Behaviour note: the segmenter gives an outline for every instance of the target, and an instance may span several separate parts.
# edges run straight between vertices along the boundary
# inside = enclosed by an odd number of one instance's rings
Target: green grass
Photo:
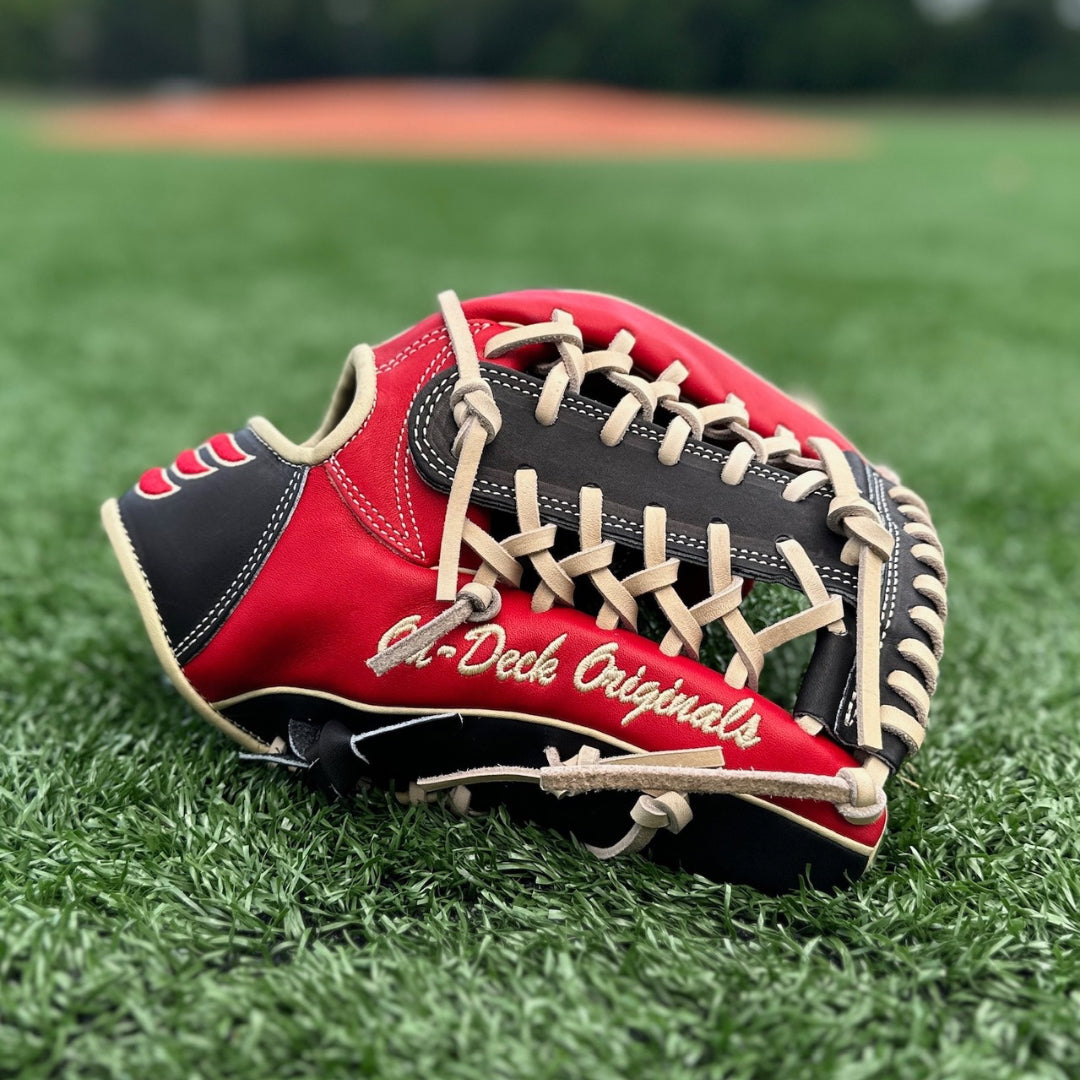
[[[0,1076],[141,1077],[356,1075],[467,1077],[1074,1077],[1080,1074],[1080,742],[1077,738],[1080,574],[1080,120],[889,118],[878,122],[875,154],[864,160],[806,164],[400,165],[65,154],[28,147],[6,123],[0,137],[0,1000]],[[640,859],[601,865],[569,840],[495,816],[463,822],[440,810],[402,810],[381,792],[332,808],[280,776],[247,767],[165,687],[97,522],[98,503],[186,445],[262,411],[300,438],[316,424],[345,352],[356,340],[377,340],[427,314],[440,287],[466,294],[559,283],[627,294],[722,342],[785,387],[810,390],[873,458],[890,462],[931,502],[950,558],[954,610],[927,750],[892,790],[892,828],[876,868],[847,895],[773,898],[664,871]]]

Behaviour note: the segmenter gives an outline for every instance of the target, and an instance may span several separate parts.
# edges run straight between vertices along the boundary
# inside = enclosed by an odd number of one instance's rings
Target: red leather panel
[[[142,495],[149,498],[162,498],[179,490],[178,485],[172,481],[165,470],[161,468],[151,468],[143,473],[136,485],[136,490]]]
[[[378,680],[365,664],[389,629],[410,614],[426,620],[442,609],[433,601],[435,572],[405,557],[358,518],[328,466],[313,469],[291,522],[241,604],[208,646],[184,670],[199,693],[212,702],[273,685],[325,691],[356,701],[395,708],[484,709],[558,717],[650,750],[721,745],[728,767],[833,773],[855,763],[837,744],[805,734],[784,710],[750,692],[732,690],[719,675],[683,657],[665,657],[653,642],[627,631],[601,631],[587,614],[565,608],[533,615],[528,594],[505,588],[498,626],[467,626],[448,636],[442,644],[422,666],[404,665]],[[870,826],[850,826],[831,805],[801,800],[773,800],[794,813],[872,847],[884,827],[884,819]],[[638,697],[625,701],[608,696],[600,673],[616,669],[636,678]],[[678,693],[698,699],[683,710],[683,719],[656,713]],[[369,473],[356,466],[355,484],[387,482],[373,456]],[[689,722],[695,710],[708,706],[705,717],[714,730],[702,730]],[[433,517],[438,496],[424,489],[422,496]],[[514,659],[507,651],[536,654],[546,662]],[[718,709],[735,711],[726,722]]]
[[[175,471],[180,475],[186,477],[200,477],[215,471],[199,457],[193,449],[186,449],[178,455],[174,464]]]
[[[375,409],[353,437],[328,461],[328,473],[342,499],[357,519],[379,543],[418,565],[430,566],[437,560],[446,497],[428,488],[413,468],[408,447],[407,417],[417,391],[435,375],[455,363],[441,317],[433,317],[375,349],[377,378]],[[485,342],[504,328],[490,320],[473,320],[472,327],[480,356]],[[483,526],[487,516],[478,509],[471,514]]]
[[[222,433],[214,436],[208,440],[207,444],[213,455],[222,465],[239,465],[251,460],[251,456],[240,447],[231,433]]]
[[[555,307],[571,312],[589,347],[606,346],[620,329],[626,329],[638,339],[632,355],[639,366],[656,376],[675,359],[683,361],[690,373],[683,385],[685,398],[699,404],[721,401],[732,392],[747,404],[753,429],[769,437],[780,423],[792,430],[805,446],[807,438],[825,435],[843,449],[855,449],[845,437],[817,416],[792,401],[786,395],[719,348],[667,319],[617,298],[594,293],[569,290],[527,290],[472,300],[462,306],[471,320],[501,320],[525,323],[547,321]]]

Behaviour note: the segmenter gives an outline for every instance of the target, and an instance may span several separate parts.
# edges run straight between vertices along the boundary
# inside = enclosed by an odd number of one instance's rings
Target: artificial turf
[[[813,163],[391,164],[71,153],[34,148],[10,118],[0,132],[0,1076],[145,1077],[353,1075],[469,1077],[1074,1077],[1080,1074],[1080,828],[1077,824],[1080,500],[1080,117],[1024,117],[873,118],[874,146],[867,158]],[[949,556],[953,612],[929,744],[892,790],[892,826],[876,868],[847,894],[770,897],[665,871],[639,858],[603,865],[570,840],[496,816],[461,821],[440,808],[403,809],[382,792],[330,807],[282,775],[248,767],[164,685],[97,521],[98,503],[183,447],[262,411],[298,438],[315,426],[348,347],[381,338],[427,314],[440,287],[467,295],[548,283],[628,294],[721,342],[785,387],[810,391],[872,458],[889,462],[930,501]]]

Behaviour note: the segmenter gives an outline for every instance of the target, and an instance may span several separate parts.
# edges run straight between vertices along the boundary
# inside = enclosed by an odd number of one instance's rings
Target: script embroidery
[[[466,631],[464,638],[472,645],[458,663],[458,672],[468,676],[480,674],[494,667],[496,678],[501,680],[512,679],[519,682],[536,682],[544,686],[550,685],[556,678],[559,663],[555,654],[568,636],[564,633],[554,640],[539,655],[531,650],[522,654],[518,650],[506,648],[506,634],[502,626],[495,622]],[[485,648],[490,643],[490,649],[484,657]]]
[[[759,730],[761,719],[750,696],[742,699],[727,708],[716,702],[701,702],[699,695],[684,693],[682,677],[669,686],[648,678],[645,664],[631,674],[616,664],[619,645],[609,641],[592,650],[577,664],[571,680],[576,691],[584,694],[601,692],[608,698],[630,706],[620,723],[625,727],[646,713],[689,725],[745,749],[760,742]],[[427,649],[407,662],[421,670],[438,658],[456,661],[456,671],[464,677],[475,677],[490,672],[499,680],[548,686],[557,681],[559,670],[558,652],[568,638],[565,632],[553,640],[539,653],[534,650],[522,651],[507,646],[506,630],[493,621],[470,629],[463,635],[468,647],[460,656],[452,645],[440,645],[433,656]],[[397,622],[383,634],[378,646],[380,651],[405,634],[411,634],[421,622],[419,615],[411,615]]]
[[[721,739],[732,739],[740,748],[748,748],[761,740],[757,734],[761,717],[756,713],[749,715],[754,703],[752,698],[744,698],[727,709],[715,702],[699,703],[699,696],[682,693],[683,679],[677,678],[672,686],[664,688],[659,682],[646,679],[646,667],[642,664],[634,674],[629,674],[615,663],[618,645],[610,641],[595,649],[582,659],[574,673],[574,687],[583,693],[601,689],[607,697],[634,706],[620,721],[624,727],[647,711],[659,716],[673,717],[679,722],[716,735]]]

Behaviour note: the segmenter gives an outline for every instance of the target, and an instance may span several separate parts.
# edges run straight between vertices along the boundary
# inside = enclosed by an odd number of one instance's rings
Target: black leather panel
[[[731,532],[733,572],[754,580],[780,582],[797,589],[798,582],[776,549],[776,540],[792,536],[805,547],[828,588],[854,601],[858,574],[839,560],[844,540],[828,529],[825,519],[831,488],[794,503],[783,500],[782,491],[795,474],[755,463],[739,485],[724,485],[719,475],[730,454],[719,446],[690,439],[677,465],[665,467],[656,456],[665,427],[636,421],[618,447],[605,447],[598,435],[611,410],[587,398],[567,392],[556,424],[546,427],[535,421],[534,412],[542,381],[498,365],[481,364],[503,418],[502,432],[485,448],[474,490],[473,501],[493,509],[514,510],[514,474],[522,465],[536,469],[542,517],[576,532],[580,487],[598,485],[604,492],[604,537],[641,550],[644,506],[661,502],[668,511],[668,554],[698,565],[707,565],[706,528],[712,519],[727,523]],[[422,477],[437,490],[449,491],[456,461],[450,448],[457,431],[449,401],[457,373],[450,371],[436,377],[417,397],[410,414],[410,448]]]
[[[303,774],[307,781],[329,793],[350,793],[360,776],[407,791],[409,779],[509,762],[536,769],[548,763],[544,748],[553,746],[564,760],[588,744],[606,756],[621,753],[606,743],[560,727],[490,716],[446,714],[393,730],[394,723],[407,717],[369,713],[341,702],[298,693],[262,695],[226,708],[225,715],[269,743],[279,736],[288,741],[290,720],[300,719],[320,729],[310,748],[315,766]],[[658,861],[718,880],[747,884],[764,892],[777,893],[797,888],[803,880],[818,889],[839,889],[859,877],[866,867],[867,857],[754,802],[727,795],[691,795],[694,818],[677,836],[662,830],[650,843],[645,853]],[[471,806],[480,811],[502,803],[513,813],[602,847],[614,843],[627,832],[637,793],[601,792],[559,799],[526,783],[473,785]],[[359,744],[366,760],[362,762],[348,748],[348,732],[381,732]]]
[[[857,454],[849,452],[847,456],[862,494],[877,507],[895,542],[893,554],[884,568],[881,605],[881,704],[891,705],[912,716],[912,708],[886,682],[888,674],[897,670],[907,672],[922,682],[921,672],[900,655],[898,645],[906,639],[914,639],[930,647],[929,637],[912,621],[909,612],[917,606],[933,606],[913,588],[915,577],[933,572],[913,556],[912,551],[917,541],[903,530],[908,521],[888,492],[893,485]],[[838,638],[821,631],[814,654],[805,676],[796,707],[798,713],[812,716],[824,724],[841,743],[852,748],[857,747],[855,701],[853,636]],[[907,745],[901,740],[885,732],[881,756],[896,770],[908,754]],[[849,631],[854,632],[854,618],[848,618]]]
[[[232,467],[220,466],[204,448],[198,451],[199,458],[217,471],[195,478],[184,478],[169,470],[180,489],[164,498],[146,499],[133,487],[119,501],[121,516],[151,590],[172,649],[181,665],[190,660],[204,647],[245,594],[285,526],[299,497],[307,469],[283,461],[247,428],[235,434],[235,442],[254,459]]]
[[[719,477],[730,452],[714,444],[690,439],[677,465],[663,466],[656,455],[666,428],[636,421],[620,445],[607,448],[598,437],[611,409],[594,400],[567,392],[556,424],[545,428],[533,416],[542,385],[538,378],[487,363],[481,367],[504,419],[501,431],[484,450],[473,494],[475,503],[508,513],[514,510],[514,473],[523,466],[536,469],[542,519],[577,532],[579,488],[594,484],[604,491],[603,534],[629,548],[642,549],[644,506],[658,502],[668,510],[668,553],[693,564],[707,565],[706,530],[711,519],[726,522],[731,530],[733,571],[750,579],[778,582],[797,589],[797,581],[776,549],[777,539],[793,536],[807,550],[829,591],[844,596],[848,637],[821,632],[795,708],[796,712],[817,718],[844,746],[857,747],[854,701],[855,662],[853,605],[857,596],[857,569],[840,562],[844,539],[827,528],[826,513],[833,489],[827,487],[799,502],[786,502],[781,495],[793,473],[754,462],[741,484],[725,485]],[[883,574],[881,700],[911,714],[911,708],[884,681],[891,671],[904,670],[919,678],[919,672],[900,656],[897,646],[907,637],[930,643],[907,612],[926,601],[912,588],[916,576],[930,571],[910,554],[916,541],[903,531],[907,521],[887,492],[893,486],[855,452],[847,454],[862,494],[876,506],[897,543]],[[437,490],[449,491],[456,461],[450,447],[458,430],[449,403],[457,373],[451,370],[436,377],[418,394],[409,416],[410,449],[421,476]],[[907,754],[905,743],[886,733],[881,756],[895,769]]]

